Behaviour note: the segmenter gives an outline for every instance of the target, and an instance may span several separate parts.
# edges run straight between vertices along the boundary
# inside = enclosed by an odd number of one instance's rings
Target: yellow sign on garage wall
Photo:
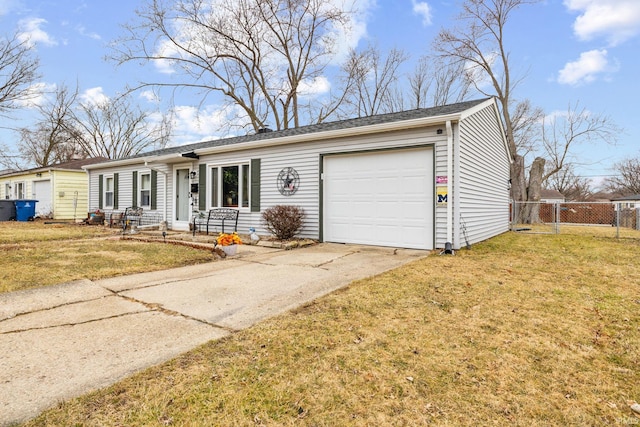
[[[447,186],[437,186],[436,188],[437,206],[446,206],[448,201],[448,195]]]

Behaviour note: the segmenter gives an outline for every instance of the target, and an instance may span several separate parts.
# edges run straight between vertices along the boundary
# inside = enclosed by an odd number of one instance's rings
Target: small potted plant
[[[236,254],[238,245],[242,244],[241,239],[236,232],[230,234],[226,233],[220,233],[216,240],[216,246],[220,246],[221,248],[227,256],[231,256]]]

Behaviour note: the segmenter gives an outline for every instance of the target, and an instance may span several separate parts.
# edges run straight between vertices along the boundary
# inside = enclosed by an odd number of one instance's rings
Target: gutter
[[[453,179],[457,179],[457,177],[453,176],[453,133],[452,124],[450,120],[446,120],[447,144],[447,173],[448,177],[447,182],[447,210],[446,233],[446,242],[445,247],[450,246],[453,239],[453,196],[452,198]]]

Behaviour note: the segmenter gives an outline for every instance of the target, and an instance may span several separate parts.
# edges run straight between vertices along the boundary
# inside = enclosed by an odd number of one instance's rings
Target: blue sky
[[[617,146],[585,145],[575,152],[580,160],[586,164],[579,169],[584,176],[608,175],[613,162],[629,157],[640,156],[640,124],[637,101],[640,97],[640,86],[637,82],[640,63],[640,0],[548,0],[521,9],[515,13],[509,27],[509,43],[515,72],[525,77],[515,95],[519,99],[528,98],[548,114],[565,111],[569,105],[577,102],[591,111],[610,115],[623,130]],[[82,93],[88,97],[113,96],[128,84],[134,84],[141,76],[161,72],[152,66],[141,67],[130,65],[119,68],[103,58],[109,53],[107,45],[122,33],[120,25],[134,20],[134,10],[143,3],[131,0],[89,1],[53,0],[0,0],[0,27],[4,36],[19,31],[30,38],[41,61],[42,84],[50,87],[64,83],[73,87],[77,82]],[[442,27],[451,27],[459,10],[459,2],[434,0],[356,0],[362,11],[348,45],[375,43],[384,51],[395,47],[405,50],[414,60],[429,51],[432,40]],[[198,106],[200,99],[196,94],[191,99],[185,93],[179,100],[174,144],[192,142],[215,136],[215,127],[204,121],[197,122],[196,109],[215,124],[216,108],[215,99],[208,105]],[[11,147],[18,136],[2,130],[0,140]],[[29,115],[26,110],[20,117],[19,125],[28,125]],[[140,102],[143,106],[149,101],[140,94]]]

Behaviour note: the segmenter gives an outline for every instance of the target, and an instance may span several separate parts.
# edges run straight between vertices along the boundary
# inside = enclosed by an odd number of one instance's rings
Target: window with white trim
[[[16,182],[14,185],[14,198],[17,199],[24,199],[25,197],[25,183],[23,182]]]
[[[7,182],[6,184],[5,182],[5,199],[11,199],[11,184]]]
[[[105,176],[104,185],[104,195],[105,207],[109,208],[113,208],[114,204],[114,176]]]
[[[236,207],[248,208],[250,197],[250,168],[248,163],[242,164],[210,167],[210,187],[209,194],[211,207]]]
[[[140,178],[139,195],[140,207],[146,208],[150,208],[151,204],[151,173],[141,173]]]

